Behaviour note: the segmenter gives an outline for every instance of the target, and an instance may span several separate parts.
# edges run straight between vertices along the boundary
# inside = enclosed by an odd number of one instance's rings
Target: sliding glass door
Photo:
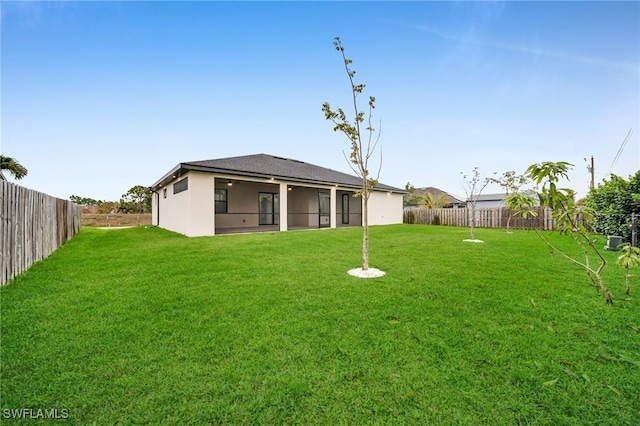
[[[279,193],[259,193],[259,225],[279,225]]]

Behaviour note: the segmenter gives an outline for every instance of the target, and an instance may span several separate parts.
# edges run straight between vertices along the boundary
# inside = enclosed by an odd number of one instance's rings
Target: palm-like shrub
[[[640,248],[631,246],[630,244],[623,244],[621,245],[622,249],[622,254],[618,258],[616,262],[617,265],[625,269],[625,280],[626,292],[627,296],[630,292],[629,285],[629,277],[631,276],[629,273],[629,269],[633,267],[640,266]]]

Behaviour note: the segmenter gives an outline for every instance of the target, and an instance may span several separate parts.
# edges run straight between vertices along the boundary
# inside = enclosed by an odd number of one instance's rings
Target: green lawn
[[[596,293],[582,270],[547,250],[532,232],[477,229],[476,234],[485,244],[462,243],[469,229],[414,225],[371,227],[371,266],[387,271],[386,277],[365,280],[349,276],[346,270],[360,266],[361,232],[360,228],[188,238],[153,227],[112,230],[86,229],[59,250],[1,289],[1,423],[42,423],[38,420],[10,421],[11,409],[58,410],[70,424],[276,424],[583,425],[640,425],[640,278],[633,278],[630,297],[624,295],[624,271],[613,264],[618,253],[604,253],[610,261],[604,275],[616,303],[611,307]],[[554,242],[575,251],[571,238],[553,235]]]

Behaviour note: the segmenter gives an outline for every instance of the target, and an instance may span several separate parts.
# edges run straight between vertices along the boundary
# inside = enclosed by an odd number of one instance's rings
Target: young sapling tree
[[[382,164],[381,160],[375,177],[370,173],[369,164],[380,139],[381,133],[374,128],[372,122],[375,105],[375,97],[369,95],[368,108],[368,114],[361,110],[358,104],[358,95],[362,94],[366,85],[354,83],[355,71],[349,68],[353,61],[347,58],[339,37],[335,37],[334,42],[335,49],[341,54],[350,85],[354,117],[352,122],[348,119],[346,114],[342,108],[332,109],[328,102],[323,102],[322,109],[326,119],[334,124],[333,130],[342,132],[349,140],[351,149],[348,160],[350,166],[362,182],[361,189],[354,194],[355,197],[362,197],[363,211],[362,271],[369,271],[369,238],[368,215],[368,204],[371,192],[377,184]],[[362,276],[366,277],[384,275],[381,271],[374,270],[371,274],[364,273]]]
[[[640,248],[634,247],[627,243],[620,244],[622,250],[622,254],[617,258],[616,264],[621,267],[625,268],[625,280],[626,294],[630,295],[629,278],[632,276],[628,273],[630,268],[640,266]]]
[[[470,239],[464,241],[477,242],[481,242],[481,240],[475,240],[476,214],[476,208],[478,200],[483,191],[491,182],[490,178],[481,178],[479,169],[476,165],[473,169],[470,175],[465,174],[461,172],[463,181],[463,187],[467,196],[467,200],[471,207],[469,222],[470,228]]]
[[[532,180],[538,187],[541,183],[543,187],[538,189],[538,196],[541,206],[551,209],[556,229],[562,234],[571,235],[583,252],[585,260],[581,261],[560,250],[556,247],[538,231],[534,230],[537,236],[551,249],[552,253],[558,253],[564,258],[584,268],[596,291],[602,290],[607,303],[613,304],[613,299],[602,277],[602,271],[606,264],[606,260],[598,249],[595,243],[590,237],[581,217],[588,223],[592,218],[592,210],[575,202],[575,192],[568,188],[559,188],[558,185],[562,178],[568,180],[568,172],[573,165],[567,162],[546,162],[531,165],[526,172],[526,176]],[[536,216],[537,212],[533,209],[534,201],[533,197],[521,194],[514,198],[514,202],[517,213],[526,218],[528,215]],[[593,266],[589,260],[594,254],[598,261],[597,266]]]
[[[497,184],[504,189],[506,195],[503,201],[505,203],[505,207],[509,210],[509,215],[507,219],[506,231],[510,233],[510,222],[514,211],[520,201],[521,201],[518,196],[521,188],[530,182],[526,175],[519,175],[514,171],[508,171],[498,178],[490,178],[490,181]]]

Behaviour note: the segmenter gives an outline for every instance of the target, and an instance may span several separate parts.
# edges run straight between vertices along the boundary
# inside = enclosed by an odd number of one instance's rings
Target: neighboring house
[[[427,192],[432,194],[435,197],[439,196],[443,193],[445,195],[448,203],[446,207],[450,208],[465,207],[465,201],[460,200],[446,192],[434,187],[423,187],[419,188],[414,188],[414,195],[422,195]]]
[[[500,193],[496,194],[482,194],[477,198],[476,209],[489,208],[501,208],[506,207],[504,200],[508,194],[505,193]],[[471,201],[467,199],[467,206],[471,209]],[[537,195],[532,192],[531,195],[537,200]],[[537,201],[535,205],[540,205]]]
[[[206,236],[238,232],[283,231],[297,229],[330,228],[349,226],[362,226],[362,197],[354,197],[354,193],[361,188],[361,179],[355,176],[296,160],[264,154],[180,163],[150,187],[153,192],[152,207],[152,220],[154,225],[190,236]],[[407,191],[379,183],[369,197],[369,225],[403,223],[403,196]]]
[[[476,209],[505,207],[504,198],[508,195],[505,193],[501,193],[497,194],[482,194],[477,197]],[[471,200],[467,198],[467,207],[471,209]]]

